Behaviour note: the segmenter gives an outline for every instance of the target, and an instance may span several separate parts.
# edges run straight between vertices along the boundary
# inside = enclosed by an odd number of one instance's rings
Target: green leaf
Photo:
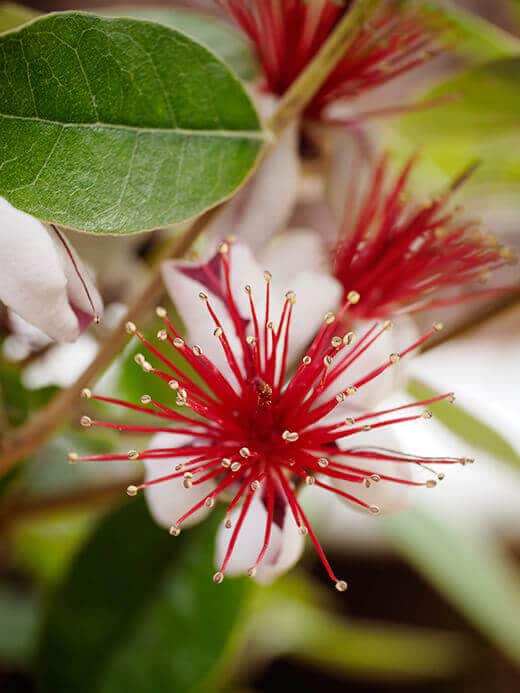
[[[450,34],[453,40],[454,50],[458,53],[480,61],[491,60],[516,54],[520,54],[520,40],[515,36],[473,13],[458,6],[451,2],[439,0],[421,0],[421,5],[432,11],[433,16],[444,19],[450,28]]]
[[[152,21],[169,26],[191,37],[211,50],[236,72],[241,79],[250,80],[256,75],[258,68],[251,46],[242,36],[239,32],[230,25],[208,15],[181,9],[165,8],[128,7],[103,8],[98,11],[101,15],[130,17]]]
[[[520,131],[520,56],[490,62],[469,70],[447,81],[424,96],[426,100],[453,97],[450,101],[442,105],[402,117],[400,123],[400,132],[414,148],[420,146],[422,154],[428,157],[450,175],[458,173],[462,164],[479,157],[484,163],[471,179],[470,184],[485,180],[496,184],[500,182],[518,182],[520,178],[520,151],[516,145]]]
[[[37,16],[37,12],[31,9],[15,3],[7,2],[2,2],[0,5],[0,32],[4,32],[21,25]]]
[[[327,600],[300,577],[290,576],[279,581],[267,590],[259,591],[255,600],[256,614],[249,626],[249,634],[255,645],[255,653],[263,659],[290,655],[314,664],[318,668],[342,674],[370,679],[396,680],[441,678],[450,676],[467,663],[469,653],[464,638],[448,632],[372,622],[356,622],[342,618],[319,604],[327,601],[329,607],[334,608],[333,598]]]
[[[430,514],[415,509],[398,515],[382,518],[382,526],[393,544],[444,596],[451,603],[480,631],[516,663],[520,663],[520,587],[519,576],[512,564],[496,545],[468,533],[463,533],[455,527],[441,522]]]
[[[32,412],[45,405],[58,389],[52,386],[34,390],[30,390],[25,387],[22,380],[23,368],[19,365],[0,358],[0,405],[5,422],[1,423],[12,428],[21,425]]]
[[[125,504],[100,524],[75,561],[69,575],[51,603],[39,653],[42,691],[74,691],[78,693],[116,693],[130,690],[134,693],[171,690],[180,693],[205,686],[205,690],[214,690],[212,683],[232,645],[231,634],[239,619],[252,583],[247,580],[226,580],[219,587],[211,581],[215,534],[220,518],[218,512],[198,527],[190,529],[175,539],[153,525],[142,499]]]
[[[468,442],[473,446],[481,449],[487,452],[495,458],[520,470],[520,457],[511,445],[494,429],[488,423],[478,419],[457,405],[440,404],[433,406],[436,419],[457,436]],[[418,381],[412,379],[407,388],[411,395],[418,400],[429,399],[439,394],[431,390]]]
[[[258,117],[243,87],[226,66],[207,49],[181,33],[161,25],[133,19],[105,18],[79,13],[66,13],[44,16],[18,30],[0,36],[0,71],[10,77],[0,82],[0,194],[16,206],[44,220],[87,231],[105,233],[128,233],[163,226],[191,218],[234,194],[256,162],[263,138]]]
[[[0,630],[0,661],[20,665],[26,665],[32,655],[36,639],[39,615],[39,605],[33,595],[26,595],[0,584],[0,610],[2,626]]]

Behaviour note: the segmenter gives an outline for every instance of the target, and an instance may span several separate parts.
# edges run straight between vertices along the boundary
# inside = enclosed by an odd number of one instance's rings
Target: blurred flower
[[[0,197],[0,263],[2,270],[0,277],[0,300],[18,315],[57,341],[75,341],[86,327],[94,320],[98,320],[102,312],[102,301],[96,288],[84,266],[65,236],[54,226],[48,228],[35,218],[13,207],[4,199]]]
[[[388,173],[389,163],[386,154],[374,165],[366,178],[351,176],[344,194],[344,213],[340,231],[333,253],[333,273],[343,285],[346,294],[353,285],[364,297],[355,310],[356,317],[367,319],[386,317],[453,305],[463,301],[495,296],[505,292],[500,288],[474,289],[475,282],[485,283],[492,272],[516,261],[516,253],[510,248],[500,244],[494,235],[482,231],[479,222],[465,217],[461,208],[450,205],[452,194],[463,180],[458,178],[447,192],[421,204],[412,199],[406,188],[415,160],[411,159],[395,179]]]
[[[202,322],[205,333],[198,344],[189,347],[161,307],[157,311],[167,327],[159,331],[158,340],[168,343],[197,376],[189,376],[129,323],[127,327],[165,368],[155,368],[141,353],[135,359],[145,372],[154,374],[166,382],[175,394],[176,409],[143,395],[140,406],[84,391],[85,397],[120,405],[164,420],[163,426],[126,425],[82,418],[83,426],[98,426],[136,433],[155,433],[149,449],[115,455],[69,456],[70,461],[123,460],[145,460],[146,478],[142,484],[128,487],[129,496],[144,488],[152,514],[159,523],[170,527],[170,533],[176,537],[185,525],[200,521],[219,499],[228,499],[225,521],[218,532],[215,583],[220,583],[226,574],[247,573],[265,582],[291,567],[301,554],[304,536],[309,536],[328,574],[340,592],[348,586],[336,577],[299,501],[297,492],[306,485],[325,489],[374,514],[381,512],[366,493],[380,484],[433,487],[437,483],[428,464],[446,465],[469,462],[464,458],[425,458],[378,447],[351,445],[350,437],[432,416],[428,411],[416,412],[417,408],[441,400],[452,400],[452,393],[421,402],[363,414],[355,419],[350,415],[349,400],[362,388],[396,365],[400,357],[393,353],[362,374],[354,374],[356,361],[387,331],[391,324],[375,325],[356,341],[354,333],[338,334],[346,313],[359,302],[359,295],[352,291],[338,314],[327,313],[292,377],[287,377],[291,336],[303,346],[308,345],[309,320],[296,325],[296,292],[288,291],[276,310],[271,274],[253,272],[245,286],[236,283],[244,269],[244,252],[235,246],[232,263],[229,245],[225,242],[216,256],[206,265],[178,269],[202,287],[197,299],[210,320]],[[404,472],[408,466],[427,470],[428,479],[415,482]],[[439,328],[435,326],[401,353],[402,357],[422,344]],[[350,386],[344,389],[336,387],[333,396],[326,394],[350,368]],[[207,346],[210,333],[224,360],[213,361],[214,347]],[[197,317],[193,311],[190,318],[191,333],[196,329]],[[312,303],[304,304],[305,311],[311,311]],[[221,304],[227,308],[220,318]]]
[[[255,251],[262,247],[270,237],[286,228],[288,222],[300,191],[301,177],[298,143],[298,126],[293,123],[286,128],[251,178],[227,204],[223,206],[205,229],[205,235],[212,241],[214,248],[233,228],[233,233],[243,242]],[[266,94],[253,93],[256,105],[265,120],[271,115],[277,105],[277,100]]]
[[[379,86],[428,61],[442,50],[439,28],[434,25],[431,17],[422,7],[404,8],[396,2],[388,2],[381,13],[364,25],[342,59],[308,106],[306,115],[312,119],[327,120],[327,111],[330,106],[347,101],[365,91]],[[306,0],[245,0],[217,0],[249,37],[255,46],[263,69],[266,89],[272,94],[282,95],[316,55],[343,16],[350,9],[351,1],[317,0],[311,3]]]

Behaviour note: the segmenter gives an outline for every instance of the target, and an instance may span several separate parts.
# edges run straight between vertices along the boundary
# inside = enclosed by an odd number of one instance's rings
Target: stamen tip
[[[134,485],[129,485],[127,488],[127,495],[132,497],[137,495],[138,491],[138,487]]]
[[[132,335],[136,333],[137,329],[137,328],[134,322],[128,321],[125,326],[125,331],[126,329],[127,334]]]
[[[127,454],[129,460],[135,460],[139,458],[139,452],[136,450],[129,450]]]
[[[347,296],[347,299],[349,303],[354,305],[358,303],[360,300],[360,294],[356,291],[350,291]]]
[[[80,394],[81,398],[85,399],[89,399],[92,397],[92,393],[90,389],[88,388],[83,388]]]
[[[344,592],[347,590],[348,586],[347,582],[343,580],[340,580],[335,583],[335,588],[340,592]]]
[[[255,566],[251,566],[247,571],[247,575],[252,578],[254,578],[255,577],[257,572],[257,567]]]
[[[74,452],[69,452],[67,457],[68,461],[70,464],[74,464],[78,461],[79,457],[78,453]]]
[[[336,317],[334,313],[332,312],[327,312],[324,316],[324,322],[329,325],[333,323],[335,321]]]
[[[82,416],[80,419],[80,425],[84,427],[90,427],[92,424],[92,419],[88,416]]]
[[[165,308],[161,306],[157,306],[155,310],[156,316],[162,319],[166,318],[167,316],[167,312]]]
[[[181,528],[179,526],[175,525],[174,525],[170,527],[169,532],[170,535],[175,537],[179,536],[181,532]]]
[[[213,582],[216,584],[220,584],[223,582],[224,578],[224,573],[220,571],[217,571],[213,576]]]
[[[379,515],[381,511],[379,506],[373,505],[372,504],[369,508],[370,512],[375,515]]]

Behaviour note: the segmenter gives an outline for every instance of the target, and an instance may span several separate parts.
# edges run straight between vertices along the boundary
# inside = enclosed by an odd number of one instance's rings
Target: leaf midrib
[[[100,121],[87,123],[72,122],[68,123],[34,116],[22,116],[0,113],[0,118],[21,121],[26,121],[47,124],[64,128],[98,128],[118,130],[123,130],[139,134],[142,133],[180,134],[181,135],[203,137],[217,137],[242,139],[246,138],[255,140],[264,141],[266,135],[260,130],[212,130],[177,128],[160,128],[133,126],[123,124],[105,123]]]

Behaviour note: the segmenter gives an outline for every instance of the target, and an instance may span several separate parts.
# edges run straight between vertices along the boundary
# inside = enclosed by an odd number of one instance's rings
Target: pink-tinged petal
[[[78,320],[70,305],[67,290],[67,278],[55,245],[45,226],[35,218],[14,208],[4,199],[0,197],[0,265],[2,269],[0,273],[0,299],[19,316],[40,329],[56,341],[75,341],[80,333]]]
[[[179,518],[197,503],[214,490],[216,484],[212,481],[208,481],[185,488],[183,484],[183,477],[174,479],[145,487],[145,496],[150,512],[156,523],[163,527],[170,528],[176,523]],[[175,466],[181,463],[190,461],[191,457],[173,457],[167,458],[145,460],[145,481],[147,482],[175,473]],[[193,441],[189,436],[165,433],[157,433],[149,442],[148,449],[176,448],[180,446],[189,444]],[[191,516],[183,522],[183,527],[188,527],[196,524],[204,519],[211,510],[204,505]]]
[[[303,539],[288,508],[286,508],[282,529],[273,523],[269,546],[261,563],[257,569],[255,577],[259,582],[268,583],[291,568],[298,560],[303,550]],[[263,547],[267,514],[264,504],[259,496],[254,498],[248,510],[225,574],[234,575],[246,574],[249,569],[254,566],[258,556]],[[216,541],[216,566],[219,567],[224,559],[233,530],[226,527],[224,522],[218,530]],[[233,527],[238,519],[241,509],[237,508],[230,513],[230,518]]]
[[[518,357],[520,345],[520,309],[516,307],[488,321],[480,327],[471,331],[465,336],[453,339],[414,360],[410,367],[409,374],[437,392],[449,387],[456,395],[458,405],[502,435],[520,453],[520,428],[518,424],[518,394],[520,390],[520,370],[518,366]]]
[[[234,378],[230,370],[220,342],[214,335],[215,325],[209,313],[206,304],[198,297],[201,292],[207,294],[211,303],[218,314],[224,330],[236,349],[237,341],[234,335],[232,322],[224,303],[206,283],[203,276],[196,278],[184,272],[185,268],[191,271],[195,263],[171,261],[167,261],[162,264],[162,276],[167,290],[186,328],[186,339],[191,344],[198,344],[210,360],[224,373],[231,378]]]
[[[67,281],[67,293],[71,307],[75,313],[82,331],[94,321],[100,321],[103,311],[103,301],[88,271],[64,233],[53,226],[49,231],[55,243]]]
[[[285,228],[292,212],[298,193],[300,180],[299,161],[297,150],[297,126],[293,124],[285,130],[272,151],[260,165],[250,181],[244,186],[216,217],[207,230],[210,238],[217,242],[230,235],[236,236],[240,241],[246,243],[255,250],[261,247],[274,235]]]

